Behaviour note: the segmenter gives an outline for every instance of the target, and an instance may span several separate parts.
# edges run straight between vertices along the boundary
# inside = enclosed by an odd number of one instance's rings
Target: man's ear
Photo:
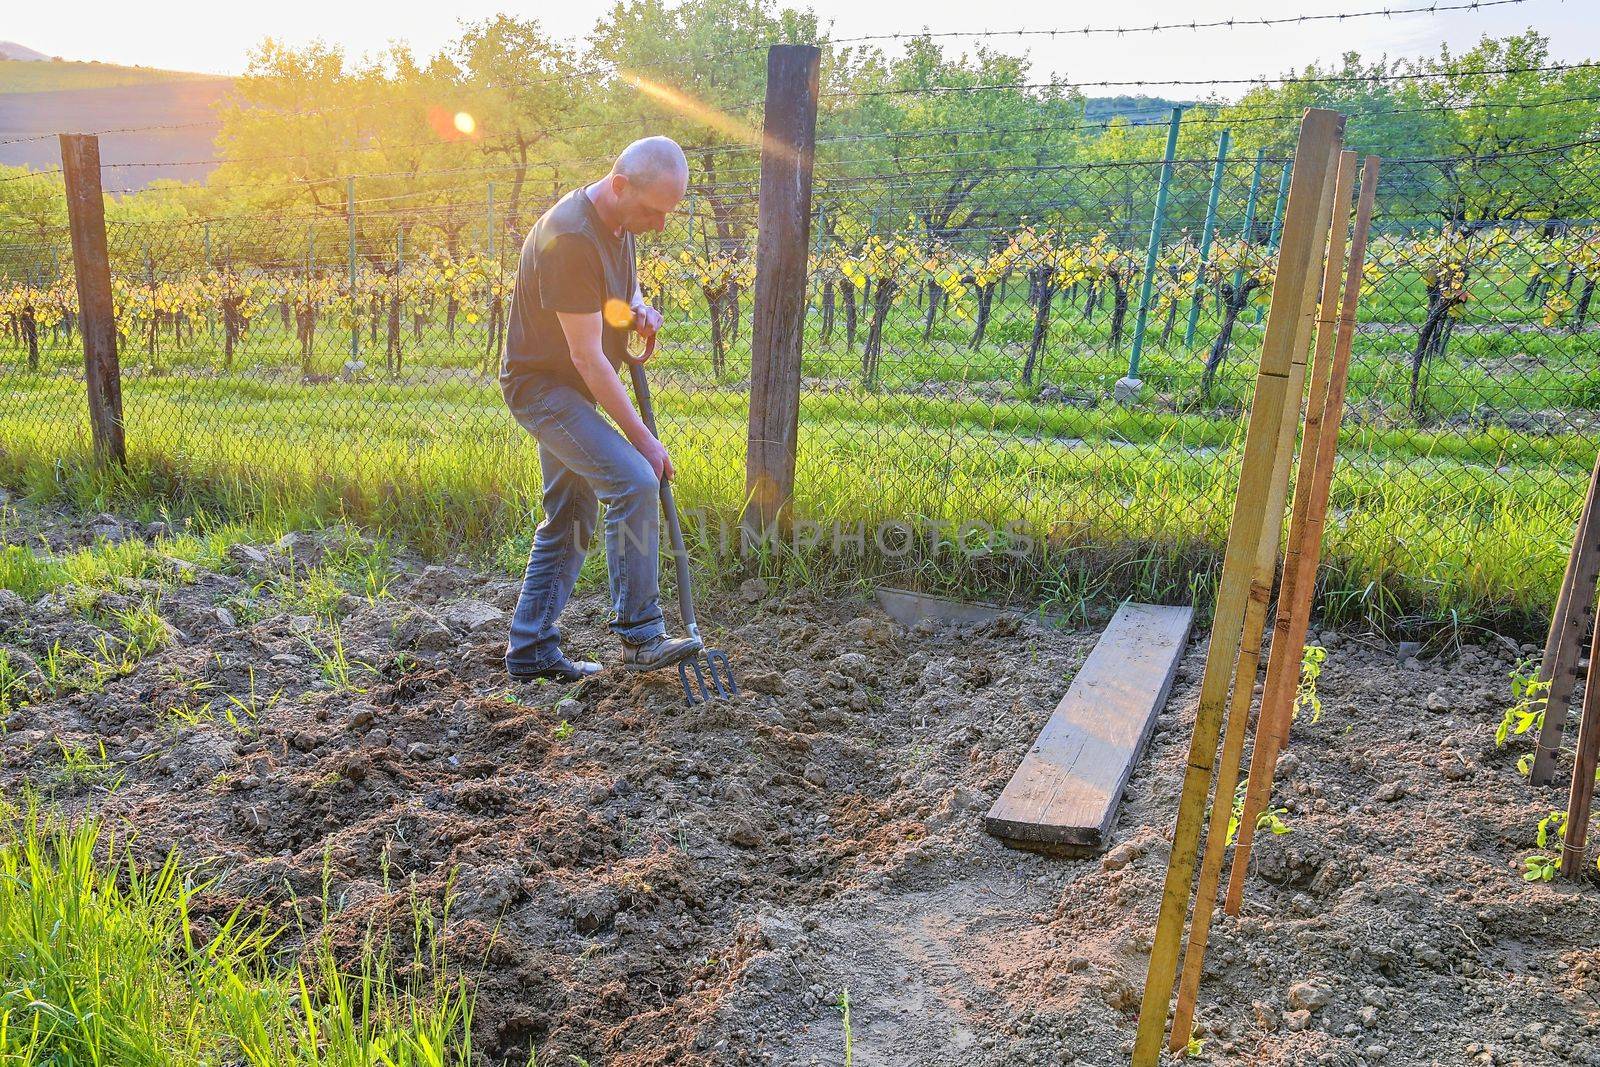
[[[621,198],[629,184],[629,180],[625,175],[618,173],[613,173],[609,176],[611,188],[611,191],[614,197]]]

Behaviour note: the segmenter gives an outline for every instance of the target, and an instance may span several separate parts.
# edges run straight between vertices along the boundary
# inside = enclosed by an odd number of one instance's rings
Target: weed
[[[27,705],[32,697],[31,687],[19,663],[14,663],[11,650],[0,646],[0,730],[4,729],[3,722],[15,711]]]
[[[253,667],[249,667],[247,692],[243,700],[232,694],[227,695],[228,706],[224,710],[225,717],[234,731],[240,735],[250,733],[251,727],[246,724],[246,720],[253,720],[269,709],[281,698],[283,690],[279,688],[265,698],[264,703],[257,691],[256,680]]]
[[[323,677],[337,691],[363,692],[362,688],[354,683],[358,675],[371,673],[372,669],[369,664],[348,657],[338,626],[331,626],[320,634],[327,639],[326,648],[310,635],[302,634],[301,639],[317,660]]]
[[[570,739],[575,734],[575,728],[566,720],[564,719],[554,728],[553,735],[556,740],[564,742]]]
[[[94,751],[86,745],[73,745],[57,737],[57,744],[63,762],[57,772],[58,781],[69,786],[86,785],[105,785],[108,792],[114,792],[121,782],[122,774],[110,775],[111,767],[103,741],[96,741]]]
[[[1318,684],[1327,656],[1327,651],[1323,646],[1307,644],[1303,649],[1301,668],[1295,696],[1292,714],[1296,719],[1302,710],[1309,707],[1312,712],[1311,723],[1319,723],[1322,713],[1322,705],[1318,691]]]
[[[125,650],[129,658],[137,660],[165,648],[171,642],[173,635],[171,627],[159,613],[157,598],[145,597],[134,607],[113,614],[125,632]]]

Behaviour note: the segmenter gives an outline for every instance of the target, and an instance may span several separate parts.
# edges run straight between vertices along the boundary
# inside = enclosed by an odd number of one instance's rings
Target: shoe
[[[544,667],[532,670],[508,668],[508,673],[515,682],[531,682],[541,680],[552,680],[565,683],[580,681],[599,673],[603,668],[601,664],[591,661],[571,661],[563,655],[555,662]]]
[[[641,644],[634,644],[624,641],[622,665],[627,670],[643,672],[674,665],[698,653],[703,647],[699,640],[692,638],[668,638],[663,634],[652,638]]]

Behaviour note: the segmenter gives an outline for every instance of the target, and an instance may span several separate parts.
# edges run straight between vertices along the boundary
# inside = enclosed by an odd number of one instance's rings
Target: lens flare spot
[[[456,131],[462,134],[469,135],[476,131],[476,121],[470,113],[462,111],[455,113],[453,123]]]
[[[611,298],[605,302],[603,310],[604,320],[612,327],[618,329],[626,329],[632,326],[634,319],[634,314],[629,304],[619,298]]]

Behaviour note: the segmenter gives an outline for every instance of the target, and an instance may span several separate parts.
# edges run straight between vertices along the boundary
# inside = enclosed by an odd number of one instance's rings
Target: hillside
[[[163,70],[145,67],[129,67],[96,62],[12,59],[0,60],[0,94],[114,88],[135,85],[217,79],[216,75]],[[0,44],[0,51],[10,56],[18,46]]]

